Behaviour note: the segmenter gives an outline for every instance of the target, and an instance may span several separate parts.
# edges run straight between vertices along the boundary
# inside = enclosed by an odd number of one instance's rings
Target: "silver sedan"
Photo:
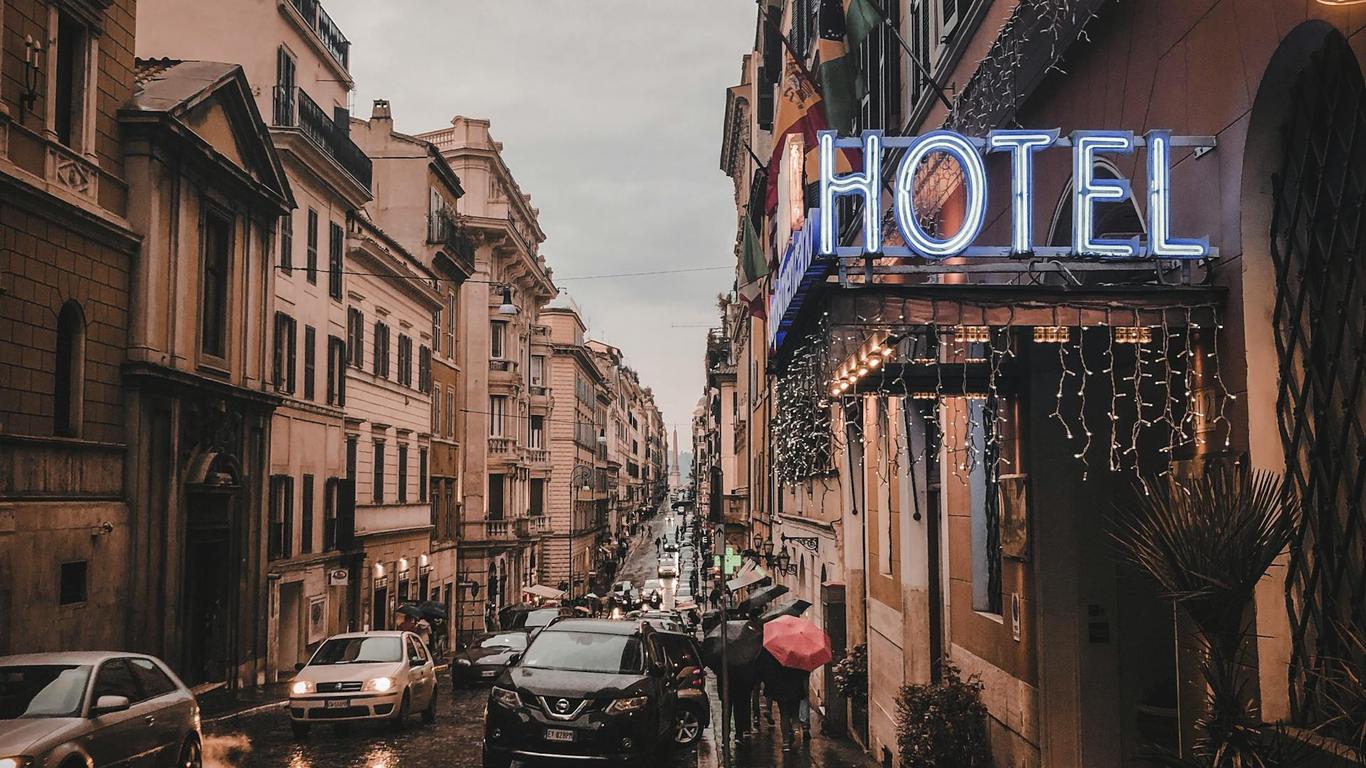
[[[0,657],[0,768],[125,768],[137,766],[200,768],[202,760],[199,706],[194,696],[164,663],[152,656],[119,652],[63,652]]]

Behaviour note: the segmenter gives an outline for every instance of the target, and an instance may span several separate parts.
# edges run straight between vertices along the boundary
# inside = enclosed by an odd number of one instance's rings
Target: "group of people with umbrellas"
[[[703,653],[707,665],[717,674],[726,715],[732,721],[737,741],[744,741],[759,724],[761,694],[769,701],[768,718],[772,723],[772,703],[778,703],[783,750],[793,749],[799,730],[803,740],[810,740],[809,707],[807,700],[809,674],[833,659],[830,639],[824,631],[800,615],[811,605],[801,599],[768,606],[774,599],[786,593],[788,588],[779,585],[760,588],[725,614],[712,610],[704,619]]]
[[[397,629],[413,632],[421,637],[433,655],[439,658],[445,656],[445,635],[444,626],[448,616],[445,607],[436,601],[427,600],[418,602],[410,602],[399,606],[396,611],[399,617]]]

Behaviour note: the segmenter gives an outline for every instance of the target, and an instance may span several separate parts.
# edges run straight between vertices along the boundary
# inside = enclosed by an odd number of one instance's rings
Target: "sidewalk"
[[[799,738],[790,751],[783,752],[776,704],[774,710],[775,723],[771,726],[761,715],[761,726],[751,730],[747,741],[737,746],[732,733],[729,754],[731,768],[755,768],[777,766],[784,768],[877,768],[877,764],[849,739],[823,735],[815,711],[813,715],[811,742],[802,742]],[[722,766],[721,741],[721,723],[723,712],[713,675],[707,685],[712,707],[712,724],[697,746],[699,768],[718,768]]]

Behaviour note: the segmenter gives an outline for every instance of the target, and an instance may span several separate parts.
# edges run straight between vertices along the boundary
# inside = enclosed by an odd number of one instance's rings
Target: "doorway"
[[[295,663],[303,660],[300,655],[303,620],[302,582],[281,583],[279,593],[279,622],[278,631],[279,671],[278,675],[282,680],[292,676]]]
[[[372,619],[371,628],[374,630],[384,630],[388,629],[387,623],[388,611],[388,591],[387,586],[380,586],[373,589],[372,602]]]
[[[229,681],[229,644],[234,634],[235,595],[230,575],[234,573],[231,534],[235,496],[228,494],[190,493],[188,499],[189,516],[185,557],[185,584],[182,614],[185,618],[182,636],[183,673],[189,686]]]

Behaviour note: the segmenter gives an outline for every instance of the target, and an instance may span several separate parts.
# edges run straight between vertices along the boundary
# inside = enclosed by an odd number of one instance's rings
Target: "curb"
[[[288,698],[265,703],[243,709],[225,713],[201,719],[202,724],[214,724],[277,709],[285,709],[288,705]],[[435,666],[435,671],[439,678],[449,670],[449,663]]]

